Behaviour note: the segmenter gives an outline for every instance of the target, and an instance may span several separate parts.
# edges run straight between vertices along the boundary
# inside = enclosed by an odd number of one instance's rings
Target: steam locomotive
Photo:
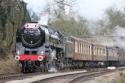
[[[58,70],[62,70],[66,68],[75,68],[94,67],[100,67],[113,66],[124,65],[125,63],[125,54],[124,49],[122,49],[118,47],[109,47],[101,45],[96,45],[87,41],[72,36],[68,37],[63,34],[60,32],[50,27],[46,26],[36,23],[26,23],[25,25],[17,30],[16,39],[16,51],[15,60],[17,60],[19,62],[21,69],[22,72],[33,72],[37,69],[41,70],[42,71],[51,71],[52,68],[54,68]]]
[[[43,71],[44,69],[44,71],[48,70],[48,68],[54,64],[55,66],[55,59],[59,58],[58,59],[58,61],[56,59],[56,62],[58,62],[56,65],[58,64],[58,68],[60,68],[59,65],[60,64],[62,63],[62,60],[64,56],[64,41],[63,43],[64,38],[63,34],[58,31],[55,30],[46,26],[38,24],[39,23],[26,23],[23,27],[18,29],[17,31],[16,40],[16,54],[15,59],[21,64],[22,72],[33,72],[35,68],[38,68]]]

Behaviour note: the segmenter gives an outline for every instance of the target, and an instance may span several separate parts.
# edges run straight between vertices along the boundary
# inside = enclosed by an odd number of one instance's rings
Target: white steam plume
[[[60,10],[59,12],[60,8],[58,6],[58,2],[57,4],[56,0],[23,0],[26,4],[27,2],[27,8],[30,14],[31,17],[33,14],[34,13],[36,13],[36,16],[37,14],[40,19],[38,22],[43,25],[48,25],[48,21],[53,21],[51,20],[55,19],[56,16],[55,15],[56,13],[57,17],[60,12]],[[64,14],[68,15],[71,9],[71,7],[67,5],[63,6],[65,7],[65,11]],[[64,0],[66,4],[71,4],[71,1],[69,0]],[[55,11],[57,11],[58,9],[58,12]]]
[[[125,49],[125,27],[116,26],[115,28],[114,35],[116,36],[115,41],[116,39],[116,45]]]
[[[40,24],[44,25],[48,25],[49,17],[49,13],[47,12],[43,12],[45,13],[41,13],[40,18],[41,19],[37,22]]]
[[[46,12],[45,8],[46,8],[50,0],[23,0],[26,4],[27,2],[27,9],[29,12],[31,17],[34,12],[40,19],[38,22],[40,24],[44,25],[48,25],[49,14],[50,13]]]

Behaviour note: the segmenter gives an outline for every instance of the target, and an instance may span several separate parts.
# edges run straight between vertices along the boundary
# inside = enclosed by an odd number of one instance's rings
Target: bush
[[[16,73],[20,71],[20,70],[13,56],[9,55],[7,58],[3,59],[0,60],[0,74],[11,73]]]

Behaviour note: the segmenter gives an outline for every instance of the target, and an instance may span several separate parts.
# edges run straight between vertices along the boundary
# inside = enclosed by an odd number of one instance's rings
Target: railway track
[[[124,68],[119,69],[119,68],[115,70],[108,70],[104,69],[106,70],[101,70],[99,71],[94,69],[94,71],[90,70],[92,71],[82,73],[78,73],[65,75],[57,76],[49,78],[48,78],[41,80],[33,82],[34,83],[83,83],[83,81],[85,81],[94,78],[92,77],[97,77],[108,73],[111,72],[109,73],[117,71],[122,71],[123,69]]]
[[[53,73],[43,72],[38,72],[34,73],[25,73],[27,74],[19,73],[14,73],[4,74],[0,74],[0,83],[3,82],[1,83],[6,82],[12,80],[16,80],[14,79],[18,80],[26,78],[29,78],[34,76],[41,75],[51,74]],[[69,72],[67,71],[61,71],[64,72]],[[70,71],[74,71],[76,70],[72,70]],[[80,71],[79,69],[78,71]]]
[[[0,81],[1,81],[14,78],[16,77],[20,77],[24,75],[20,73],[10,73],[8,74],[0,74]]]
[[[91,78],[99,76],[107,73],[106,71],[102,72],[94,72],[86,75],[82,75],[75,78],[68,82],[69,83],[82,83],[84,81],[91,79]]]
[[[123,68],[119,68],[115,70],[113,70],[103,71],[95,73],[87,74],[89,75],[84,75],[77,77],[69,82],[66,83],[82,83],[87,80],[90,80],[94,77],[96,77],[106,74],[117,71],[121,71],[125,69]]]
[[[1,75],[0,73],[0,83],[6,82],[14,80],[24,80],[29,78],[31,80],[30,83],[32,82],[35,83],[78,83],[76,82],[80,83],[77,81],[84,81],[89,79],[93,77],[93,76],[96,77],[109,72],[112,72],[120,70],[120,71],[124,69],[125,68],[120,68],[115,70],[111,70],[96,68],[94,69],[90,69],[86,70],[89,72],[74,73],[66,74],[51,76],[54,74],[57,74],[55,73],[50,73],[52,74],[48,73],[43,73],[39,72],[35,73],[21,74],[23,73],[11,74],[5,74]],[[41,79],[33,81],[32,79],[32,77],[42,76],[40,75],[44,76],[39,78]],[[64,71],[59,73],[66,73],[66,72],[68,73],[69,71]],[[14,82],[16,83],[19,81]],[[78,71],[80,71],[79,69]],[[10,83],[12,83],[11,81]]]
[[[38,73],[29,73],[25,74],[21,73],[14,73],[4,74],[0,74],[0,83],[3,82],[1,83],[15,79],[17,79],[17,80],[26,78],[31,77],[36,75],[45,74],[47,73],[36,72]]]

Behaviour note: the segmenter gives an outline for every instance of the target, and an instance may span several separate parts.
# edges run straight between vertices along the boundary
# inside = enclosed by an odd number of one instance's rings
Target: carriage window
[[[82,54],[84,54],[83,50],[84,52],[83,48],[84,49],[83,47],[83,42],[82,44]]]
[[[75,52],[78,52],[78,44],[79,43],[75,42]]]
[[[79,45],[79,54],[81,49],[80,48],[80,42]]]
[[[81,48],[80,52],[82,55],[82,42],[80,45],[80,50]]]
[[[81,44],[79,42],[79,53],[81,53]]]
[[[81,43],[79,43],[79,52],[81,55]]]
[[[79,43],[77,41],[77,53],[79,53]]]

